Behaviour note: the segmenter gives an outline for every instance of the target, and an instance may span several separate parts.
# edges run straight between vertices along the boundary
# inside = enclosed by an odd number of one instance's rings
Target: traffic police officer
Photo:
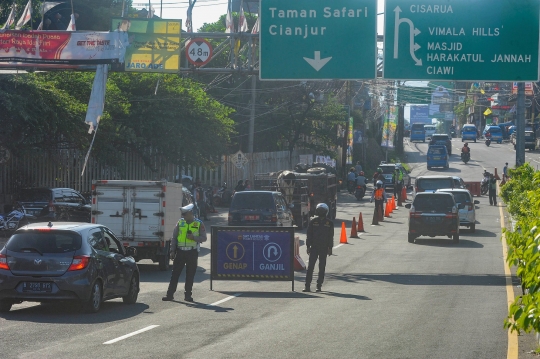
[[[183,217],[178,222],[173,232],[171,242],[170,257],[174,260],[171,278],[166,296],[161,299],[164,301],[172,301],[177,288],[179,278],[185,265],[186,268],[185,293],[185,301],[193,302],[192,294],[192,290],[198,259],[198,253],[200,249],[200,243],[206,242],[207,238],[205,227],[202,221],[194,218],[194,205],[191,204],[180,208]]]
[[[380,215],[384,216],[384,208],[383,203],[387,203],[387,196],[382,181],[378,180],[376,183],[376,187],[372,193],[370,201],[371,204],[375,199],[375,211],[372,224],[378,224],[378,219]]]
[[[324,280],[326,261],[326,255],[330,256],[332,254],[334,230],[334,224],[331,220],[326,218],[330,208],[324,203],[321,203],[317,205],[315,212],[316,217],[310,221],[307,230],[307,241],[306,239],[307,252],[309,256],[309,261],[306,278],[305,287],[303,292],[309,292],[311,291],[310,287],[313,275],[314,268],[317,260],[319,260],[319,272],[317,282],[317,287],[316,291],[320,292]]]

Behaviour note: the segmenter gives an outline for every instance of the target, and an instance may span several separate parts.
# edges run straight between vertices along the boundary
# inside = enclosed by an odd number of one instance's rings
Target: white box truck
[[[137,247],[136,261],[143,259],[151,259],[154,263],[158,261],[160,270],[164,271],[169,268],[169,255],[170,241],[174,228],[181,216],[180,208],[183,204],[183,193],[182,184],[164,181],[110,180],[93,180],[92,187],[91,222],[107,226],[114,232],[125,247]],[[185,203],[189,198],[184,198]]]

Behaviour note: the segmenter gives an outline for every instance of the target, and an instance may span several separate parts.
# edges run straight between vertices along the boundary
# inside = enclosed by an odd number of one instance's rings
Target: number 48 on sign
[[[191,41],[186,48],[186,57],[190,63],[196,66],[202,66],[208,63],[212,58],[213,51],[211,45],[206,39],[196,38]]]

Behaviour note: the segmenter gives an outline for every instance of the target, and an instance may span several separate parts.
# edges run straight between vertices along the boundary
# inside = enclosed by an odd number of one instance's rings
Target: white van
[[[436,125],[426,125],[424,126],[425,134],[425,138],[427,139],[431,139],[432,135],[436,133]]]

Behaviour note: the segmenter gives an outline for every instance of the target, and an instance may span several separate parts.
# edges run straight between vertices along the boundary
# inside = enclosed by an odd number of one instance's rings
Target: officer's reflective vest
[[[197,247],[197,242],[193,240],[187,238],[187,231],[190,230],[194,236],[199,236],[199,231],[201,223],[195,220],[189,224],[182,218],[178,223],[178,237],[177,235],[178,246],[183,247]]]
[[[375,200],[383,200],[383,189],[377,189],[374,196]]]

